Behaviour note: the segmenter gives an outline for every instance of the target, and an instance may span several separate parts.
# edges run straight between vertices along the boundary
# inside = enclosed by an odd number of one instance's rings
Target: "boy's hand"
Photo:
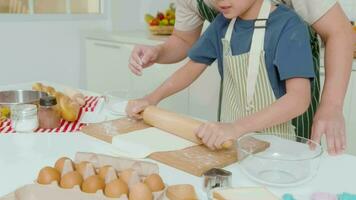
[[[196,133],[197,137],[201,138],[202,142],[209,148],[213,150],[220,149],[221,149],[224,142],[238,138],[242,132],[239,133],[238,129],[236,127],[233,123],[226,123],[210,122],[208,123],[202,124],[196,131]]]
[[[141,99],[130,100],[127,105],[126,107],[126,111],[127,115],[131,118],[138,119],[142,119],[142,115],[141,114],[147,106],[153,105],[150,101],[145,98],[141,98]]]
[[[142,71],[143,69],[152,65],[156,62],[159,54],[159,48],[154,46],[138,45],[137,45],[132,52],[132,53],[129,60],[129,67],[131,71],[135,74],[139,76],[142,75]]]

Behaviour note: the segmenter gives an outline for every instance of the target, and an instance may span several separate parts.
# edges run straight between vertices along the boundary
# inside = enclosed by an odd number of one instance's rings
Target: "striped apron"
[[[223,57],[224,75],[222,91],[221,112],[220,118],[222,122],[232,122],[248,116],[264,109],[274,103],[277,99],[274,94],[272,87],[270,83],[266,67],[265,59],[264,44],[266,25],[267,20],[270,12],[271,4],[269,0],[264,0],[258,18],[255,23],[255,28],[252,39],[250,52],[239,55],[232,55],[231,46],[231,38],[236,20],[236,18],[232,20],[229,25],[225,36],[222,40],[223,48]],[[274,134],[286,138],[295,139],[295,129],[290,120],[288,122],[273,126],[262,131],[269,134]]]
[[[292,124],[296,127],[295,131],[298,136],[306,138],[310,138],[311,134],[312,121],[316,111],[319,104],[320,92],[320,49],[318,40],[317,35],[313,29],[309,27],[311,47],[312,47],[313,59],[315,74],[316,76],[311,84],[312,100],[311,104],[308,110],[302,115],[292,120]],[[211,8],[202,0],[197,0],[199,13],[201,17],[210,22],[212,22],[216,16],[217,16],[218,12],[212,8]],[[222,102],[222,94],[223,80],[222,78],[220,88],[220,101],[219,105],[218,118],[220,122]]]

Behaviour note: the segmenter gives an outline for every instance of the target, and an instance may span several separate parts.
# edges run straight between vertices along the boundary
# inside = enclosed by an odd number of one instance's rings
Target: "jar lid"
[[[21,105],[16,105],[11,108],[13,114],[22,115],[22,116],[35,115],[37,114],[37,106],[32,104],[19,104]]]
[[[40,106],[53,106],[57,104],[56,98],[52,96],[48,96],[40,98]]]

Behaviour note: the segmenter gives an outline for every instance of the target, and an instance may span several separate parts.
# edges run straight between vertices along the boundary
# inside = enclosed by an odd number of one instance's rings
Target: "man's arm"
[[[320,143],[321,136],[325,133],[327,140],[329,154],[340,154],[346,147],[345,124],[343,116],[343,108],[345,95],[348,85],[351,72],[353,43],[352,42],[352,31],[351,26],[346,16],[338,3],[337,3],[322,17],[312,25],[313,27],[320,36],[325,44],[325,83],[322,95],[321,102],[314,119],[312,135],[312,139]]]

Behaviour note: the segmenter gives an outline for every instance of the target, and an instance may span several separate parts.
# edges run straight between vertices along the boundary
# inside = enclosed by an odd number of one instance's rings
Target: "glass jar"
[[[20,105],[16,105],[12,107],[11,112],[11,119],[13,123],[13,127],[16,132],[31,132],[35,131],[38,127],[39,123],[38,121],[37,110],[37,106],[32,104],[24,104]]]
[[[57,128],[60,126],[60,122],[61,118],[60,114],[57,108],[57,102],[55,97],[51,96],[46,96],[48,97],[42,97],[40,100],[39,110],[38,114],[39,118],[39,124],[40,128],[51,129]]]

